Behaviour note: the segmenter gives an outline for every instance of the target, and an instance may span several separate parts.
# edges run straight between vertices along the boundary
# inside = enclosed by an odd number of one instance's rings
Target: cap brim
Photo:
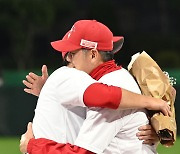
[[[76,50],[81,48],[80,44],[79,46],[78,46],[71,43],[68,39],[69,30],[64,36],[62,39],[63,40],[59,40],[51,42],[51,46],[56,50],[60,52],[68,52]]]
[[[77,50],[81,48],[82,48],[79,44],[79,46],[73,44],[69,41],[66,40],[67,33],[62,40],[59,40],[51,42],[51,46],[56,50],[60,52],[69,52]],[[120,36],[114,36],[113,39],[113,48],[112,52],[115,53],[117,53],[122,47],[124,41],[124,37]]]
[[[67,52],[74,51],[81,48],[81,46],[78,46],[73,44],[66,40],[60,40],[52,42],[51,41],[51,46],[56,50],[60,52]]]
[[[112,52],[115,54],[116,53],[122,48],[124,41],[124,37],[120,36],[114,36],[113,39],[113,48]]]

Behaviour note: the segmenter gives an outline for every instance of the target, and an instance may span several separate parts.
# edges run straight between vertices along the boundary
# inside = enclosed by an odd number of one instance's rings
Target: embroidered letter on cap
[[[95,48],[96,50],[98,43],[96,42],[89,41],[87,40],[81,39],[80,45],[84,47],[91,48]]]

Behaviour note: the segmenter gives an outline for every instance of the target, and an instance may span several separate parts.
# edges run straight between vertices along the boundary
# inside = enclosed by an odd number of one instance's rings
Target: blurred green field
[[[21,138],[15,137],[0,137],[0,154],[21,154],[19,150],[19,139]],[[170,148],[167,148],[160,145],[158,148],[158,153],[161,154],[180,154],[180,138],[179,136],[174,146]]]
[[[161,145],[158,146],[158,154],[180,154],[180,136],[179,136],[176,141],[174,146],[169,148],[167,148]]]
[[[0,137],[0,154],[21,154],[19,150],[19,142],[20,136],[19,138],[17,137]]]

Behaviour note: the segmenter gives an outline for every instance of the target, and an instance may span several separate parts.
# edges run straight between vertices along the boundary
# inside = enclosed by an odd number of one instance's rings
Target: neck
[[[116,65],[114,60],[110,60],[112,61],[108,61],[103,63],[103,62],[100,64],[95,68],[91,71],[89,75],[96,80],[98,80],[104,75],[114,71],[118,70],[122,68],[123,67],[119,66]]]

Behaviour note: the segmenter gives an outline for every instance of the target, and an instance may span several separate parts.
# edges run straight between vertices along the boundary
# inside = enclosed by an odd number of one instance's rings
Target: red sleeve
[[[38,139],[31,139],[28,144],[27,151],[30,154],[94,154],[94,153],[82,148],[78,147],[74,145],[68,144],[70,143],[64,144],[58,143],[54,141],[42,138]]]
[[[113,86],[109,86],[101,83],[93,83],[86,89],[84,93],[83,100],[86,106],[91,107],[103,107],[107,108],[116,109],[118,108],[121,100],[122,95],[122,91],[121,88]]]

